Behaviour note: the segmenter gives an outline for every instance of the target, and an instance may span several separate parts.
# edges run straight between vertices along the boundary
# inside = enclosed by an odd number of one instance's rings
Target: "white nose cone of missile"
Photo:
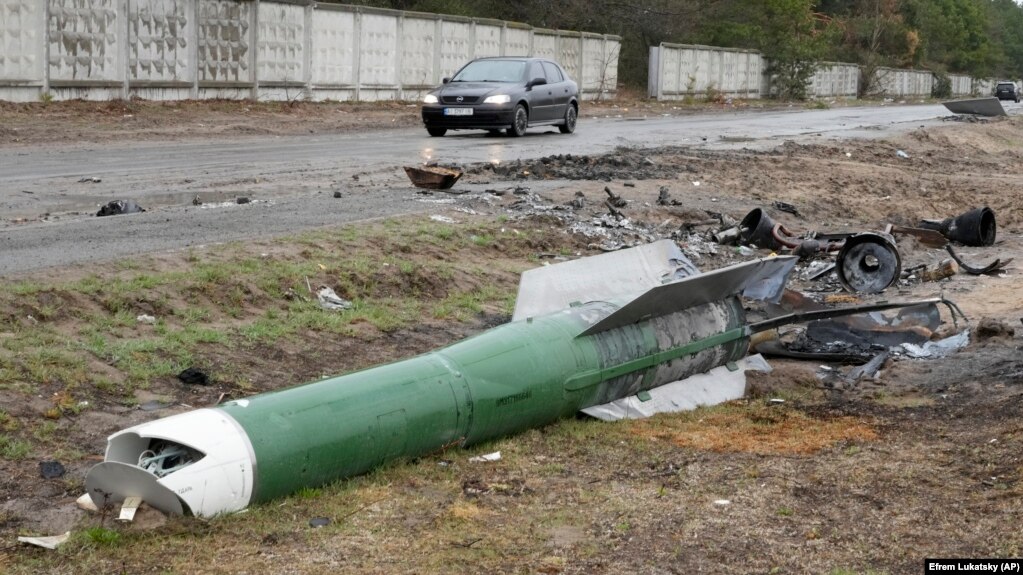
[[[138,425],[111,435],[108,439],[105,461],[94,466],[86,476],[86,490],[97,506],[120,502],[129,497],[140,497],[149,505],[169,514],[182,515],[186,510],[197,516],[210,516],[244,509],[251,501],[256,462],[250,439],[235,420],[223,411],[215,408],[196,410]]]

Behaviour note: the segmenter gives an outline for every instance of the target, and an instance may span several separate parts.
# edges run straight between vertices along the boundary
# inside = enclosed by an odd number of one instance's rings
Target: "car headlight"
[[[509,95],[494,95],[486,98],[484,101],[485,104],[505,104],[509,103],[511,99]]]
[[[423,103],[429,104],[433,104],[438,103],[438,99],[436,95],[431,94],[427,94],[423,99]]]

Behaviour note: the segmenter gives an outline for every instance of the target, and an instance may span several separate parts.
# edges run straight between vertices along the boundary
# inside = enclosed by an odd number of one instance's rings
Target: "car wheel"
[[[514,116],[512,127],[507,129],[507,135],[515,137],[520,137],[524,135],[528,126],[528,113],[524,105],[520,104],[516,106]]]
[[[577,111],[575,105],[569,105],[566,111],[565,119],[563,124],[559,126],[560,132],[564,134],[570,134],[575,131],[577,122]]]
[[[434,128],[428,127],[427,130],[430,136],[437,137],[443,137],[446,133],[448,129],[442,128]]]

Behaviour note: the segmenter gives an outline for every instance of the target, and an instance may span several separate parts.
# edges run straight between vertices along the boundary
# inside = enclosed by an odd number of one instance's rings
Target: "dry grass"
[[[767,455],[810,455],[841,443],[872,441],[878,440],[878,434],[871,425],[858,418],[843,416],[830,419],[821,419],[793,409],[761,403],[747,405],[733,404],[710,409],[701,409],[691,413],[654,418],[636,422],[630,430],[637,436],[669,441],[676,446],[720,453],[728,452]]]

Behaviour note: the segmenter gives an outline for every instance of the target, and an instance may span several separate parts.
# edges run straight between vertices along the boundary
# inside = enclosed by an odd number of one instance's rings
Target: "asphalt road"
[[[786,141],[877,137],[939,123],[948,113],[941,105],[903,105],[819,110],[748,111],[675,117],[581,119],[577,133],[566,136],[550,130],[532,130],[525,138],[491,137],[481,132],[454,132],[443,138],[430,138],[422,128],[352,134],[162,142],[51,145],[0,149],[0,186],[3,208],[0,224],[0,275],[83,262],[99,261],[191,246],[284,234],[302,229],[431,209],[433,205],[419,201],[399,166],[433,160],[443,162],[503,162],[563,153],[600,154],[619,146],[648,147],[687,145],[703,148],[769,148]],[[101,218],[93,217],[100,204],[119,199],[132,199],[148,209],[147,213]],[[233,203],[240,195],[255,201],[242,205]],[[197,207],[191,204],[196,195],[206,205]],[[98,182],[80,182],[85,177],[99,178]]]

